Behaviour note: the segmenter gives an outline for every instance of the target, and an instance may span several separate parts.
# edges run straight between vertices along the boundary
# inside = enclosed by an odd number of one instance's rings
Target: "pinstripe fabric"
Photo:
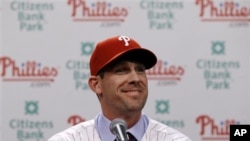
[[[48,141],[101,141],[98,134],[96,129],[95,128],[94,123],[94,119],[91,120],[87,121],[86,121],[71,127],[51,137]]]
[[[142,141],[191,141],[191,139],[182,133],[170,127],[158,122],[154,120],[149,118],[149,124],[145,133],[142,139]]]
[[[53,136],[49,139],[46,141],[101,141],[96,129],[95,128],[94,123],[94,119],[92,120],[86,121],[84,122],[69,128]],[[142,141],[192,141],[188,137],[176,130],[170,127],[160,123],[154,120],[149,118],[149,124],[145,133],[142,139]]]

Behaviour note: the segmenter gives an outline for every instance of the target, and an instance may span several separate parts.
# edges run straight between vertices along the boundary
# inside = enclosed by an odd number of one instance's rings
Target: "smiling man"
[[[98,98],[101,106],[102,112],[93,119],[80,123],[53,136],[47,141],[114,141],[117,137],[112,134],[109,128],[111,121],[117,118],[121,118],[126,122],[128,129],[127,131],[130,135],[129,140],[138,141],[191,141],[190,138],[178,131],[166,125],[162,124],[142,113],[142,110],[146,102],[148,95],[148,82],[146,74],[146,70],[151,68],[157,63],[157,57],[153,52],[140,46],[135,40],[126,36],[114,36],[99,42],[96,47],[90,59],[90,73],[91,75],[88,82],[89,86]]]

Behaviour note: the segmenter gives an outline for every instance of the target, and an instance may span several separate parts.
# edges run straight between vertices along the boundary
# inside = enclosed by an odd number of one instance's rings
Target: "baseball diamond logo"
[[[216,55],[225,54],[225,42],[221,41],[215,41],[217,42],[212,42],[212,48],[211,51],[212,49],[212,54]]]
[[[36,114],[37,116],[38,112],[38,101],[26,101],[25,104],[25,114],[33,115]]]
[[[167,113],[169,113],[169,100],[157,100],[156,103],[156,113],[162,114]]]

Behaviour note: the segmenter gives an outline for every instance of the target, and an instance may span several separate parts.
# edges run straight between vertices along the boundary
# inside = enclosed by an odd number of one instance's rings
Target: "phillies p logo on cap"
[[[103,40],[98,42],[94,50],[90,59],[90,74],[96,76],[101,69],[108,65],[108,64],[122,56],[127,55],[125,56],[129,58],[140,62],[145,65],[145,68],[148,69],[152,67],[156,64],[157,60],[157,58],[155,54],[151,51],[147,49],[141,47],[141,46],[137,41],[127,36],[122,35],[118,36],[114,36]]]

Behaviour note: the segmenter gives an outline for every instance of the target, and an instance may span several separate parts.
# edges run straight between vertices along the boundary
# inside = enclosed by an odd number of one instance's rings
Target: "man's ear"
[[[88,84],[92,91],[96,93],[98,95],[99,95],[103,92],[102,91],[100,83],[100,78],[97,76],[90,76],[89,81],[88,79]]]

